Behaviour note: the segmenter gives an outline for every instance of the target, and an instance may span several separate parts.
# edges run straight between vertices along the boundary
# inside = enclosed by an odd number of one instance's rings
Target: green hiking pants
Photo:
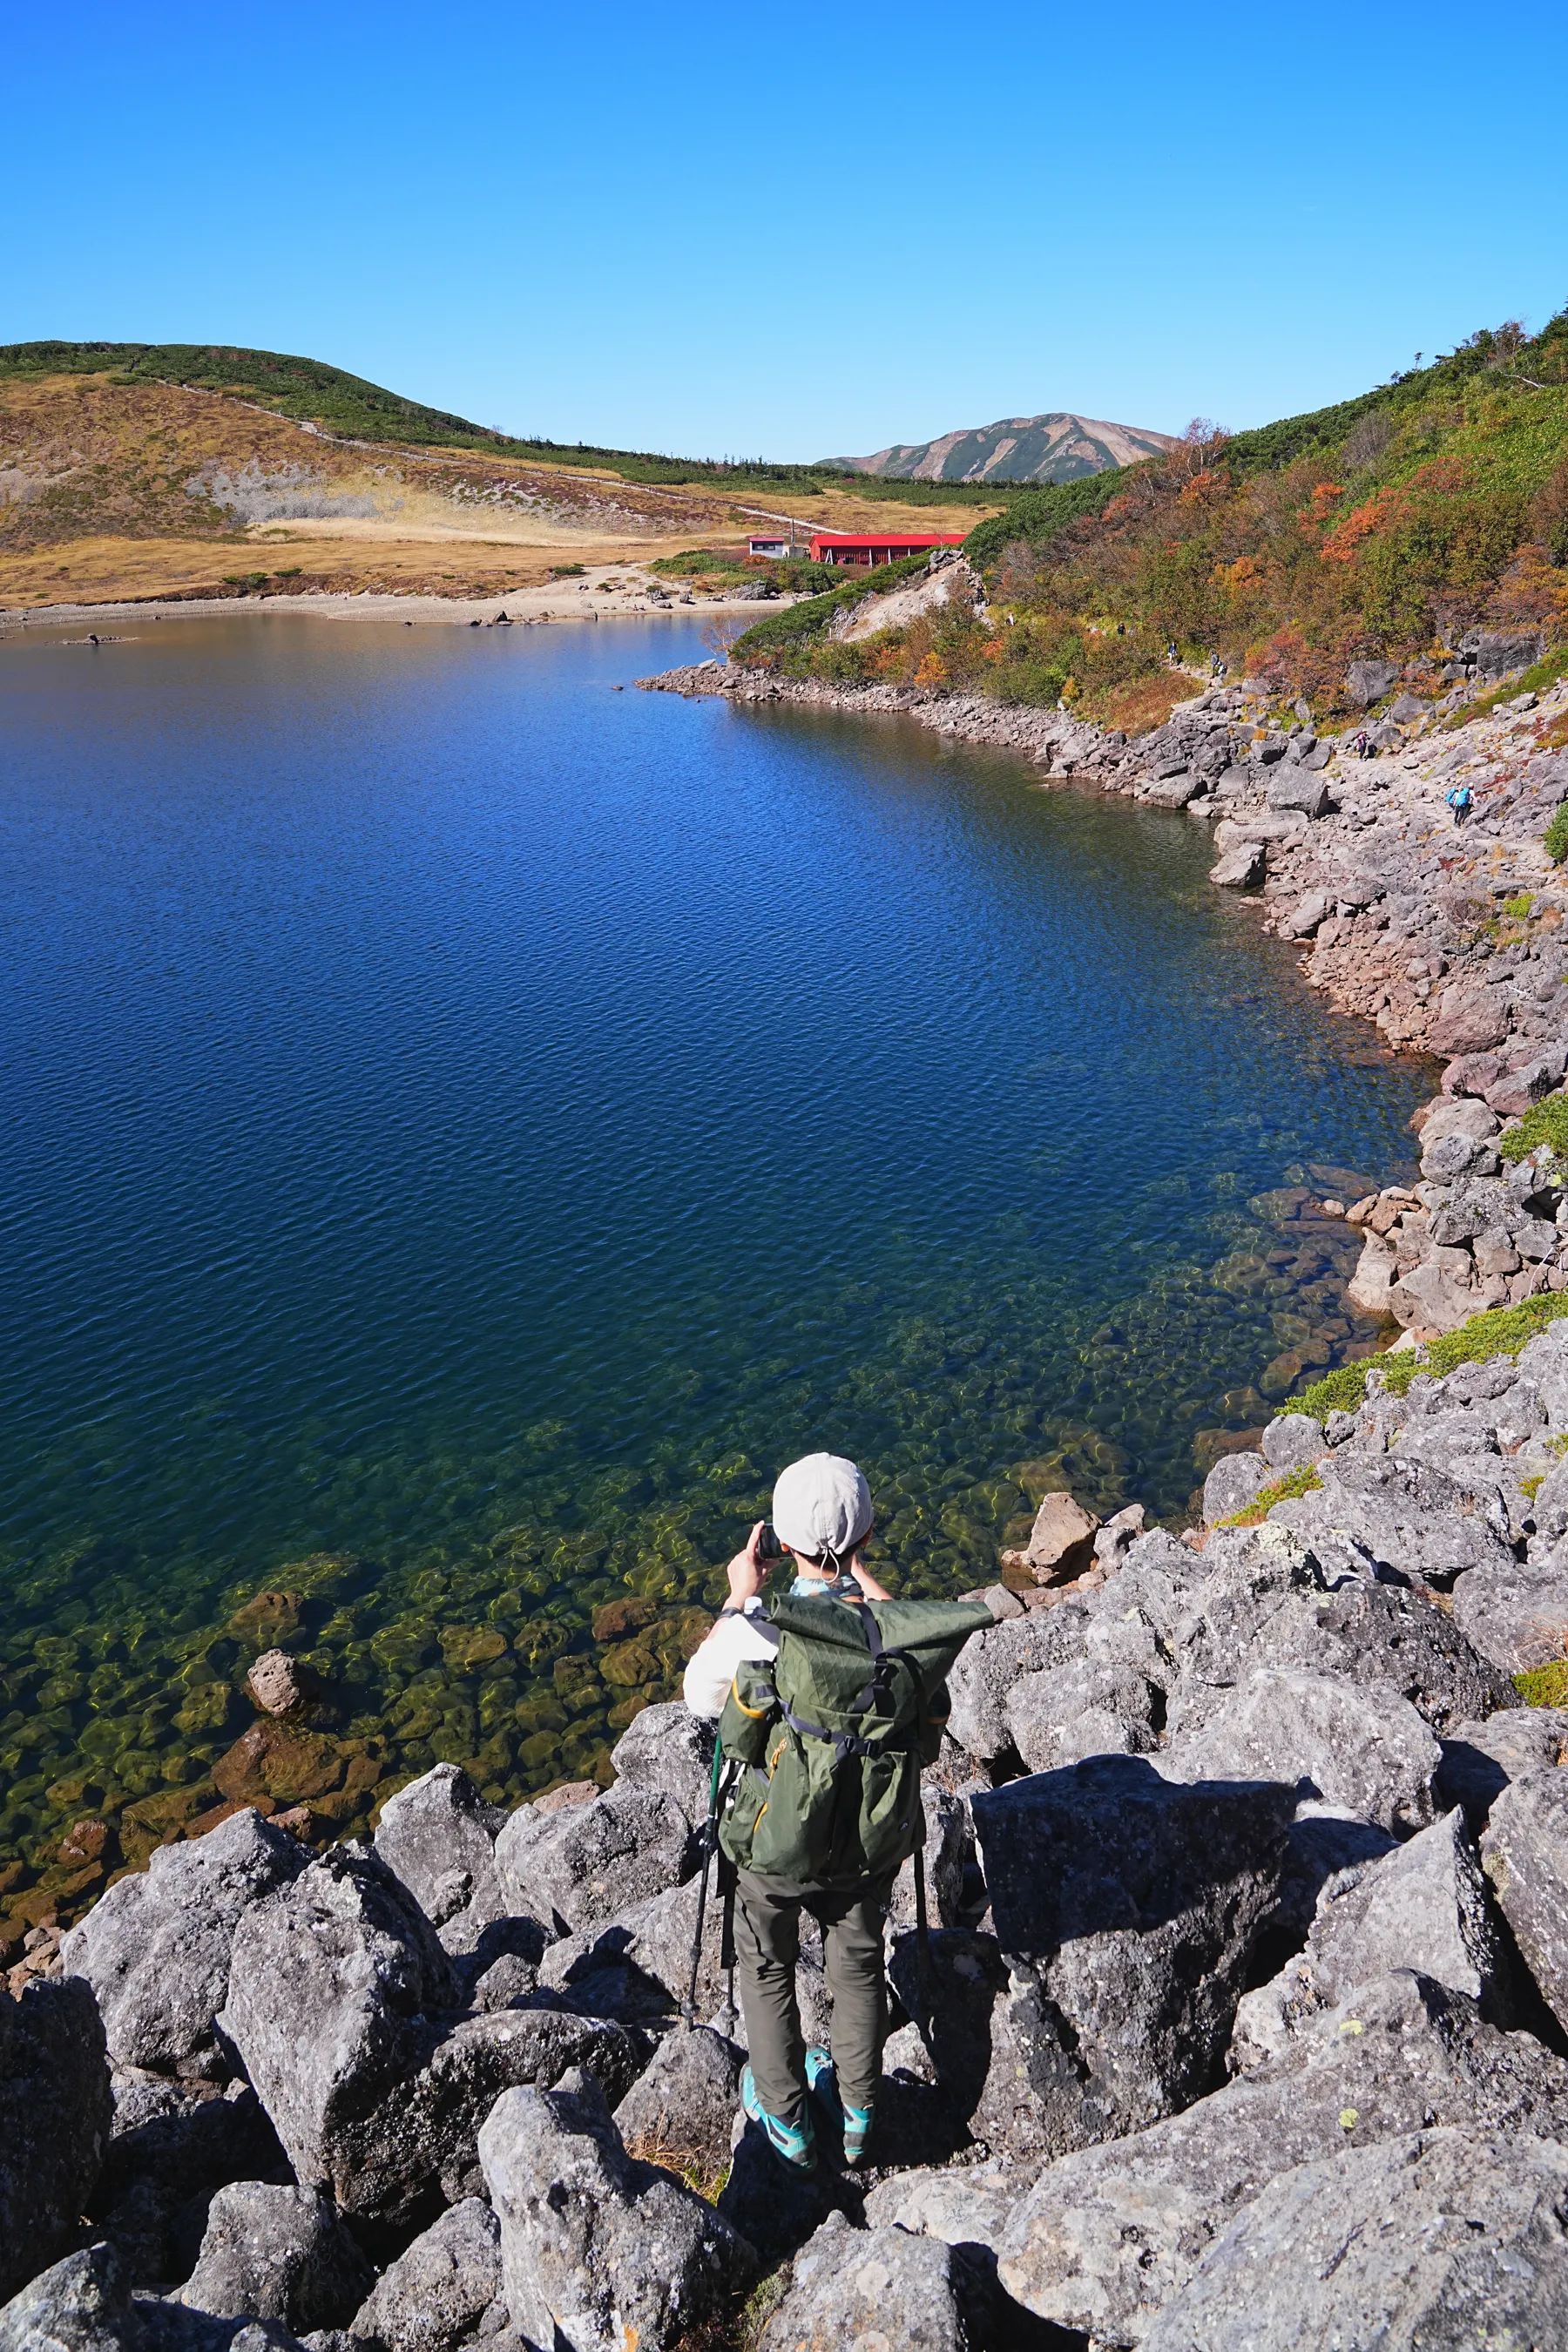
[[[890,1875],[835,1891],[769,1877],[738,1871],[734,1928],[742,2005],[753,2077],[763,2108],[782,2120],[799,2125],[805,2107],[805,2043],[795,1988],[801,1912],[807,1911],[822,1928],[827,1986],[833,2001],[832,2051],[840,2098],[847,2105],[868,2109],[875,2100],[886,2030],[883,1930],[892,1882]]]

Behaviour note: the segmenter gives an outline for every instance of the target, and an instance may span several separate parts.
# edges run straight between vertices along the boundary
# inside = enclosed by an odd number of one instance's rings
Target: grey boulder
[[[681,1702],[647,1706],[634,1717],[611,1753],[611,1763],[622,1786],[661,1790],[674,1800],[693,1827],[706,1818],[709,1808],[711,1769],[716,1739],[715,1726],[695,1716]]]
[[[1174,1738],[1159,1760],[1162,1772],[1184,1781],[1241,1780],[1283,1782],[1303,1795],[1317,1796],[1390,1832],[1421,1828],[1433,1819],[1432,1783],[1442,1761],[1439,1743],[1415,1707],[1389,1683],[1352,1684],[1340,1676],[1290,1669],[1258,1669],[1193,1736]]]
[[[1205,1525],[1212,1527],[1249,1507],[1262,1489],[1272,1483],[1277,1475],[1260,1454],[1238,1452],[1221,1455],[1209,1472],[1204,1485],[1203,1514]]]
[[[623,1784],[585,1803],[547,1811],[526,1805],[511,1815],[497,1840],[496,1863],[508,1905],[566,1933],[614,1918],[626,1908],[671,1888],[689,1875],[692,1826],[680,1804],[662,1788]]]
[[[1369,1567],[1447,1588],[1458,1573],[1478,1567],[1507,1568],[1512,1564],[1508,1512],[1497,1487],[1479,1498],[1475,1487],[1430,1464],[1399,1455],[1346,1455],[1341,1453],[1321,1466],[1320,1489],[1276,1505],[1270,1517],[1303,1537],[1323,1565],[1363,1575]]]
[[[1305,2017],[1334,2005],[1358,1985],[1397,1969],[1407,1968],[1475,2000],[1494,2023],[1508,2024],[1509,1974],[1473,1839],[1458,1809],[1383,1857],[1340,1872],[1323,1886],[1305,1948],[1272,1981],[1242,1997],[1230,2053],[1232,2071],[1245,2072],[1282,2056]]]
[[[113,2249],[104,2242],[70,2254],[39,2274],[0,2309],[0,2352],[131,2352],[140,2342],[129,2284]]]
[[[744,2053],[718,2032],[700,2026],[666,2035],[647,2066],[615,2110],[614,2121],[628,2148],[647,2159],[676,2167],[693,2161],[703,2172],[717,2173],[728,2159],[739,2103],[739,2083]]]
[[[755,2268],[752,2251],[712,2210],[664,2170],[627,2157],[597,2088],[582,2076],[554,2094],[516,2088],[499,2100],[479,2136],[480,2162],[500,2227],[504,2301],[514,2329],[542,2347],[566,2343],[573,2352],[622,2352],[632,2343],[642,2352],[665,2352],[749,2281]]]
[[[1351,664],[1345,677],[1346,691],[1352,701],[1364,708],[1380,699],[1399,676],[1399,664],[1370,657]]]
[[[1561,1659],[1568,1646],[1568,1569],[1538,1570],[1510,1561],[1507,1566],[1477,1567],[1460,1577],[1453,1591],[1453,1617],[1479,1654],[1509,1676]]]
[[[225,2077],[228,2070],[214,2034],[214,2021],[226,1999],[234,1932],[244,1913],[300,1875],[310,1857],[300,1843],[247,1807],[198,1840],[155,1849],[147,1872],[126,1876],[109,1888],[63,1942],[62,1963],[66,1974],[85,1979],[97,1997],[110,2052],[117,2064],[168,2074]]]
[[[1553,2347],[1568,2340],[1568,2239],[1562,2218],[1568,2204],[1568,2152],[1548,2141],[1448,2127],[1327,2157],[1281,2175],[1233,2222],[1148,2332],[1148,2352],[1314,2352],[1330,2344],[1347,2352],[1407,2347],[1468,2352],[1468,2347]]]
[[[617,2026],[550,2009],[505,2010],[453,2022],[440,2014],[453,1998],[449,1966],[427,1923],[384,1864],[363,1850],[337,1847],[289,1887],[248,1915],[236,1938],[228,2004],[220,2021],[237,2048],[301,2184],[329,2189],[344,2211],[393,2222],[416,2211],[439,2183],[455,2195],[473,2167],[478,2127],[500,2093],[521,2082],[552,2081],[574,2063],[601,2074],[618,2098],[637,2071],[640,2053]]]
[[[211,2086],[132,2075],[114,2082],[114,2120],[109,2149],[87,2209],[98,2232],[114,2246],[132,2286],[153,2287],[185,2278],[195,2263],[214,2192],[236,2180],[288,2181],[289,2169],[275,2134],[251,2087],[236,2082],[219,2095]]]
[[[472,1950],[485,1927],[502,1916],[506,1909],[495,1864],[495,1840],[507,1817],[503,1809],[486,1804],[468,1775],[452,1763],[440,1763],[394,1795],[384,1807],[374,1842],[375,1853],[393,1871],[438,1931],[444,1948],[453,1952]]]
[[[468,2197],[449,2208],[385,2270],[351,2323],[349,2335],[370,2352],[452,2352],[465,2341],[500,2293],[500,2229],[494,2213],[482,2198]]]
[[[1163,1691],[1131,1665],[1079,1658],[1058,1668],[1020,1676],[1005,1704],[1003,1717],[1021,1760],[1033,1772],[1079,1762],[1092,1754],[1144,1754],[1157,1748],[1156,1717],[1163,1716]]]
[[[1550,1767],[1534,1770],[1511,1782],[1494,1803],[1481,1849],[1484,1868],[1527,1968],[1560,2025],[1568,2030],[1568,1770]]]
[[[799,2352],[805,2347],[899,2347],[900,2352],[967,2352],[971,2342],[952,2249],[939,2238],[916,2235],[896,2226],[866,2231],[852,2229],[841,2211],[832,2212],[795,2258],[788,2289],[758,2337],[758,2352]]]
[[[987,2106],[1016,2152],[1054,2153],[1145,2126],[1206,2090],[1227,2042],[1256,1935],[1277,1898],[1295,1795],[1283,1785],[1188,1787],[1163,1780],[1142,1759],[1100,1756],[1071,1768],[1016,1781],[973,1800],[998,1946],[1009,1976],[1002,2033],[1020,2053],[1010,2086],[991,2079]]]
[[[1276,2178],[1296,2166],[1426,2127],[1454,2124],[1562,2137],[1568,2122],[1568,2065],[1525,2035],[1502,2033],[1483,2021],[1475,2004],[1405,1970],[1363,1986],[1335,2008],[1308,2021],[1284,2063],[1238,2080],[1135,2137],[1072,2154],[1045,2168],[1006,2228],[997,2250],[1002,2282],[1018,2302],[1061,2326],[1090,2332],[1098,2345],[1137,2345],[1220,2233]]]
[[[219,2189],[213,2198],[196,2267],[180,2294],[185,2307],[218,2316],[256,2316],[279,2319],[296,2332],[348,2322],[370,2291],[374,2277],[362,2252],[326,2198],[314,2189],[242,2181]]]
[[[1456,1722],[1442,1742],[1443,1762],[1436,1784],[1437,1800],[1446,1806],[1461,1805],[1473,1833],[1479,1836],[1494,1802],[1510,1782],[1542,1767],[1558,1767],[1568,1755],[1568,1709],[1515,1707],[1500,1710],[1484,1721]]]
[[[79,1979],[33,1981],[15,1999],[0,1990],[0,2296],[9,2296],[71,2245],[110,2137],[112,2105],[102,2025],[89,1986]]]

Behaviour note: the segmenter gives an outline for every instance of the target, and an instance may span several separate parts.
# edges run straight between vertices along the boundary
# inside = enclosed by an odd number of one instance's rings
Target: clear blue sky
[[[310,354],[508,430],[688,454],[815,458],[1053,407],[1174,431],[1198,412],[1236,428],[1342,397],[1510,314],[1539,325],[1568,299],[1568,9],[1527,0],[1495,15],[1448,0],[1166,11],[1132,0],[1112,12],[1052,5],[998,12],[909,5],[599,5],[216,6],[79,0],[5,14],[7,257],[0,269],[0,341],[51,337],[230,341]]]

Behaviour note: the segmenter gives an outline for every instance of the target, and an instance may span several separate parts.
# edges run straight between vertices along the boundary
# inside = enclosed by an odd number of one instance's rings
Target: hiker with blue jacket
[[[845,2164],[864,2163],[871,2131],[886,2030],[884,1924],[897,1871],[924,1843],[920,1769],[935,1758],[949,1706],[944,1680],[966,1639],[994,1620],[990,1603],[895,1601],[859,1559],[875,1520],[868,1481],[853,1463],[821,1452],[791,1464],[775,1483],[773,1523],[759,1522],[728,1568],[730,1599],[685,1672],[684,1698],[692,1714],[717,1723],[725,1775],[717,1836],[732,1879],[734,1942],[749,2059],[742,2078],[742,2104],[784,2164],[803,2173],[816,2168],[813,2095],[841,2134]],[[795,1981],[803,1910],[819,1923],[833,2009],[832,2052],[805,2044]],[[784,1593],[764,1605],[761,1591],[773,1559],[786,1557],[794,1575]]]

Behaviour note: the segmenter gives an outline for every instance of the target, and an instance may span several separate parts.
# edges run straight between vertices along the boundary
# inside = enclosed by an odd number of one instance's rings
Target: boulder
[[[1365,708],[1380,699],[1394,683],[1399,675],[1399,664],[1369,657],[1351,664],[1345,675],[1345,691],[1351,701],[1359,707]]]
[[[0,2297],[8,2297],[71,2246],[109,2140],[112,2106],[103,2029],[90,1990],[79,1978],[31,1981],[16,1999],[0,1990]]]
[[[1047,1612],[1031,1611],[1022,1618],[1005,1621],[976,1634],[964,1645],[950,1675],[948,1685],[952,1706],[948,1727],[952,1740],[968,1755],[983,1762],[992,1761],[1011,1746],[1005,1711],[1019,1675],[1063,1664],[1080,1653],[1083,1619],[1081,1604],[1070,1600]]]
[[[898,2347],[900,2352],[969,2352],[970,2336],[953,2251],[939,2238],[918,2236],[898,2227],[856,2231],[838,2211],[831,2213],[795,2258],[788,2289],[757,2337],[758,2352],[801,2352],[801,2347]]]
[[[451,1763],[440,1763],[397,1792],[384,1805],[374,1842],[376,1854],[398,1878],[439,1932],[443,1947],[453,1953],[472,1951],[486,1927],[500,1918],[506,1909],[495,1863],[495,1841],[506,1819],[505,1810],[486,1804],[467,1774]]]
[[[1443,1056],[1460,1056],[1500,1045],[1510,1032],[1510,1013],[1505,991],[1462,979],[1445,986],[1430,1034],[1430,1050]]]
[[[196,2266],[179,2296],[185,2307],[218,2316],[258,2316],[279,2319],[296,2332],[347,2323],[363,2302],[374,2280],[370,2265],[326,2198],[314,2189],[241,2181],[221,2189],[213,2197]]]
[[[1270,1521],[1292,1530],[1309,1545],[1321,1565],[1352,1575],[1376,1571],[1445,1588],[1463,1570],[1478,1568],[1510,1569],[1514,1566],[1508,1508],[1497,1486],[1479,1498],[1472,1480],[1460,1481],[1435,1465],[1404,1454],[1358,1454],[1341,1451],[1321,1465],[1318,1489],[1274,1506]]]
[[[1090,2332],[1105,2345],[1138,2345],[1229,2221],[1275,2179],[1296,2166],[1414,2131],[1454,2124],[1562,2137],[1568,2113],[1568,2065],[1525,2035],[1502,2033],[1481,2020],[1476,2004],[1406,1970],[1363,1985],[1338,2006],[1308,2020],[1283,2063],[1237,2080],[1135,2137],[1078,2152],[1046,2167],[1008,2224],[997,2251],[1002,2282],[1019,2303],[1061,2326]]]
[[[1268,788],[1268,805],[1271,810],[1300,812],[1310,819],[1321,818],[1331,807],[1330,787],[1322,777],[1294,763],[1273,770]]]
[[[1391,1292],[1397,1276],[1397,1253],[1385,1240],[1370,1234],[1363,1243],[1363,1253],[1345,1291],[1348,1302],[1364,1315],[1383,1317],[1392,1314]]]
[[[1203,1510],[1205,1526],[1214,1526],[1247,1508],[1265,1486],[1272,1483],[1277,1475],[1260,1454],[1239,1452],[1220,1456],[1205,1480]]]
[[[1030,1573],[1038,1585],[1073,1580],[1093,1564],[1093,1540],[1100,1521],[1066,1492],[1055,1492],[1045,1496],[1036,1517],[1025,1555]]]
[[[1027,2063],[1013,2088],[1016,2116],[1010,2144],[1050,2153],[1134,2129],[1183,2105],[1207,2087],[1228,2038],[1256,1934],[1278,1895],[1294,1793],[1282,1786],[1193,1788],[1163,1780],[1140,1759],[1099,1756],[1067,1769],[1036,1775],[973,1799],[998,1945],[1010,1970],[1009,2000]]]
[[[1283,1782],[1299,1795],[1316,1796],[1391,1832],[1420,1829],[1433,1819],[1432,1784],[1442,1760],[1438,1742],[1415,1708],[1387,1682],[1353,1684],[1339,1676],[1293,1669],[1258,1669],[1194,1734],[1174,1737],[1159,1761],[1162,1772],[1184,1782],[1242,1781]]]
[[[584,2014],[667,2021],[685,1998],[690,1978],[690,1958],[697,1923],[700,1882],[692,1880],[628,1908],[606,1925],[590,1927],[550,1947],[538,1973],[542,1990]],[[717,2009],[724,1992],[721,1965],[721,1904],[715,1885],[710,1885],[696,1996],[698,2010],[708,2015]]]
[[[315,1681],[309,1669],[279,1648],[263,1652],[253,1664],[247,1677],[247,1689],[259,1711],[279,1717],[301,1709],[314,1694]]]
[[[715,1726],[693,1715],[680,1701],[646,1706],[632,1721],[610,1754],[619,1784],[662,1791],[675,1801],[693,1828],[705,1820],[709,1810],[711,1771],[716,1738]]]
[[[496,1862],[503,1895],[511,1909],[536,1916],[563,1934],[614,1918],[625,1909],[674,1886],[689,1874],[693,1843],[689,1820],[681,1806],[661,1788],[622,1784],[589,1802],[546,1811],[526,1805],[510,1816],[496,1843]]]
[[[1511,1561],[1475,1567],[1458,1578],[1453,1595],[1453,1617],[1479,1654],[1509,1676],[1561,1659],[1568,1648],[1568,1563],[1557,1570],[1535,1569]]]
[[[128,2282],[112,2247],[100,2243],[71,2254],[47,2269],[0,2308],[0,2352],[139,2352],[141,2339]]]
[[[1493,1803],[1480,1849],[1485,1871],[1527,1968],[1560,2025],[1568,2030],[1568,1772],[1548,1765],[1512,1780]]]
[[[185,2278],[195,2264],[214,2192],[236,2180],[288,2182],[290,2175],[280,2145],[251,2087],[236,2082],[221,2095],[206,2085],[134,2075],[115,2081],[112,2132],[102,2168],[87,2208],[100,2236],[113,2245],[131,2284],[149,2288]]]
[[[1348,2148],[1284,2173],[1235,2220],[1148,2331],[1149,2352],[1300,2352],[1321,2346],[1545,2347],[1568,2341],[1568,2243],[1561,2219],[1568,2200],[1568,2151],[1543,2140],[1455,2128],[1409,2135],[1382,2147]]]
[[[1246,2072],[1276,2060],[1287,2050],[1303,2018],[1334,2005],[1359,1985],[1400,1968],[1413,1969],[1453,1991],[1468,1994],[1494,2023],[1509,2023],[1509,1971],[1492,1916],[1474,1841],[1457,1810],[1384,1856],[1337,1873],[1322,1888],[1305,1948],[1270,1983],[1243,1996],[1229,2056],[1233,2071]]]
[[[1568,1757],[1568,1709],[1519,1707],[1500,1710],[1484,1721],[1458,1721],[1442,1741],[1443,1762],[1435,1789],[1440,1804],[1461,1807],[1473,1834],[1479,1836],[1494,1802],[1512,1780],[1538,1769],[1559,1767]]]
[[[237,2048],[302,2186],[327,2188],[345,2212],[392,2222],[412,2214],[443,2183],[458,2194],[472,2168],[478,2127],[501,2091],[523,2082],[552,2082],[578,2063],[602,2074],[618,2098],[637,2072],[639,2053],[620,2028],[552,2009],[509,2010],[453,2022],[438,2014],[453,1998],[449,1966],[432,1931],[384,1864],[363,1848],[340,1847],[329,1853],[273,1900],[247,1915],[236,1937],[228,2002],[219,2022]]]
[[[1250,890],[1262,885],[1267,870],[1267,851],[1262,842],[1244,838],[1231,845],[1210,870],[1209,879],[1215,887]]]
[[[1094,1560],[1108,1573],[1115,1573],[1129,1557],[1132,1547],[1144,1531],[1145,1507],[1140,1503],[1125,1507],[1101,1524],[1094,1538]]]
[[[637,2155],[682,2168],[691,2161],[703,2172],[716,2175],[727,2165],[739,2104],[739,2081],[744,2053],[720,2033],[701,2026],[669,2033],[659,2044],[651,2062],[615,2110],[614,2120],[625,2144]]]
[[[1279,926],[1281,936],[1292,939],[1310,938],[1327,918],[1333,903],[1329,894],[1321,888],[1306,892],[1289,913],[1282,918]]]
[[[1155,1724],[1164,1714],[1164,1692],[1131,1665],[1079,1658],[1055,1669],[1020,1675],[1006,1701],[1004,1720],[1019,1756],[1032,1773],[1077,1763],[1090,1755],[1150,1753],[1160,1745]]]
[[[1321,1422],[1303,1412],[1289,1412],[1275,1417],[1265,1428],[1261,1442],[1264,1461],[1276,1476],[1319,1461],[1328,1451]]]
[[[154,1849],[147,1872],[125,1876],[108,1889],[62,1944],[62,1964],[67,1975],[84,1979],[96,1996],[110,2052],[118,2065],[223,2080],[230,2069],[215,2035],[215,2019],[226,1996],[234,1931],[247,1912],[297,1878],[310,1858],[299,1842],[247,1807],[195,1841]]]
[[[368,2352],[451,2352],[468,2341],[480,2318],[500,2295],[500,2226],[484,2199],[469,2196],[448,2209],[384,2272],[353,2321],[348,2334]]]
[[[513,2089],[497,2102],[479,2136],[479,2161],[499,2222],[504,2299],[513,2328],[541,2346],[568,2342],[574,2352],[666,2352],[749,2282],[756,2265],[750,2247],[708,2206],[666,2171],[627,2157],[598,2089],[585,2077],[554,2093]]]

